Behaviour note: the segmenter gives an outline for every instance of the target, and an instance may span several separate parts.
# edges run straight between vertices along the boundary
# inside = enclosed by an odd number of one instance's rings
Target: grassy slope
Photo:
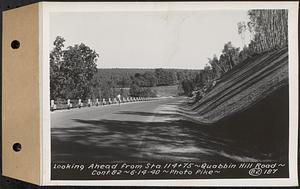
[[[275,91],[284,86],[288,85],[288,53],[287,49],[280,49],[282,50],[266,53],[251,60],[247,60],[239,65],[233,70],[225,75],[208,94],[199,101],[193,105],[192,109],[197,112],[198,117],[202,122],[211,123],[215,122],[225,117],[240,111],[247,109],[260,101]]]
[[[231,72],[224,76],[220,82],[202,99],[193,106],[193,114],[203,123],[209,123],[209,125],[201,125],[202,129],[206,130],[210,133],[225,140],[232,141],[232,146],[246,150],[252,157],[255,156],[259,159],[264,160],[271,160],[288,161],[288,147],[289,125],[289,98],[288,75],[288,53],[286,48],[281,50],[264,54],[246,62],[242,63]]]

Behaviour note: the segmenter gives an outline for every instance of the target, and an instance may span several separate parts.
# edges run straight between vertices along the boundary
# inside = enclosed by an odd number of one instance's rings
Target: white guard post
[[[117,99],[115,97],[113,100],[113,103],[116,103],[114,104],[118,103]]]
[[[78,107],[81,108],[82,107],[82,103],[80,98],[78,101]]]
[[[72,108],[72,104],[70,100],[71,99],[67,99],[67,107],[68,109]]]
[[[56,109],[56,105],[54,100],[51,100],[51,106],[50,106],[52,111],[54,111]]]

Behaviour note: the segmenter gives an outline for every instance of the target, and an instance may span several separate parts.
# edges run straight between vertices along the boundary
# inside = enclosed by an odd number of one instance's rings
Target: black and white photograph
[[[290,174],[289,169],[290,113],[290,83],[289,15],[289,10],[284,8],[241,8],[195,9],[180,8],[180,2],[173,9],[172,4],[144,3],[150,9],[130,9],[128,5],[123,10],[91,11],[58,11],[49,13],[49,52],[49,92],[51,180],[136,180],[159,179],[240,179],[289,178]]]

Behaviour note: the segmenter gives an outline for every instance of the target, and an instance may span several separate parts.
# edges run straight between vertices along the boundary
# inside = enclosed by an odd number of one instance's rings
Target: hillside
[[[150,72],[154,73],[156,69],[156,68],[151,69],[133,68],[99,68],[97,71],[96,76],[99,77],[119,78],[125,78],[127,79],[136,74],[143,74],[146,72]],[[200,70],[186,69],[171,69],[163,68],[163,70],[168,71],[174,73],[180,73],[184,75],[185,76],[189,75],[190,76],[199,73]]]
[[[286,48],[280,50],[269,52],[245,61],[241,63],[232,70],[222,77],[220,81],[218,81],[214,88],[201,99],[192,106],[191,110],[193,110],[197,119],[204,123],[213,123],[225,117],[241,111],[246,110],[277,90],[288,85],[288,49]]]
[[[186,104],[185,109],[186,116],[199,123],[202,130],[226,141],[231,141],[231,145],[237,148],[246,150],[250,157],[255,155],[257,159],[263,159],[267,161],[277,160],[288,161],[289,121],[289,97],[288,74],[288,50],[287,48],[267,53],[260,55],[241,63],[228,73],[217,83],[213,89],[197,102],[193,104],[192,108]]]

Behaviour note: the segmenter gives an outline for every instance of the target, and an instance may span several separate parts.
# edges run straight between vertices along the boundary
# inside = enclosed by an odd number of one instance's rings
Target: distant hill
[[[98,70],[96,76],[96,77],[103,78],[107,78],[115,80],[118,82],[124,78],[127,80],[128,80],[136,74],[143,74],[146,72],[155,72],[155,69],[148,69],[130,68],[103,68],[99,69]],[[200,70],[184,69],[164,69],[162,70],[169,71],[175,73],[179,73],[184,76],[187,76],[194,77],[194,75],[200,72]],[[125,87],[123,86],[118,86],[121,87]]]
[[[160,69],[162,68],[154,69],[125,68],[110,68],[108,69],[98,69],[93,80],[94,85],[93,88],[93,92],[92,96],[95,98],[110,98],[114,96],[119,93],[122,95],[143,96],[151,96],[155,95],[154,91],[149,90],[149,87],[154,87],[153,89],[158,92],[157,96],[177,96],[178,94],[177,86],[182,80],[195,78],[197,74],[201,72],[200,70],[180,69]],[[132,88],[133,86],[134,90],[131,90],[129,95],[129,90],[116,91],[117,88]]]
[[[146,69],[130,68],[98,68],[98,74],[107,74],[114,75],[119,74],[123,75],[124,74],[133,75],[137,73],[143,74],[144,73],[147,71],[154,71],[154,69]]]

